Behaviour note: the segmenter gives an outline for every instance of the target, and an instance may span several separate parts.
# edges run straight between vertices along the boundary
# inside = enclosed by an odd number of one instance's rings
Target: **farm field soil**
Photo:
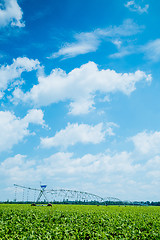
[[[36,239],[54,239],[58,240],[63,239],[87,239],[140,239],[144,239],[148,240],[153,239],[157,240],[160,239],[160,207],[120,206],[99,206],[77,205],[53,205],[53,207],[36,207],[24,204],[0,204],[0,239],[10,239],[8,240],[17,239],[17,240],[24,239]]]

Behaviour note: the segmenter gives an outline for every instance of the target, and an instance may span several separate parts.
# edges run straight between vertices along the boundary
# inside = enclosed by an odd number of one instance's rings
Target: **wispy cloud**
[[[124,57],[128,55],[135,54],[136,52],[135,46],[131,45],[127,46],[122,46],[124,45],[117,47],[118,50],[119,51],[108,56],[111,58],[120,58]],[[138,54],[138,51],[137,52]]]
[[[147,4],[146,3],[144,7],[143,7],[139,4],[138,4],[133,0],[132,1],[128,1],[124,6],[126,7],[131,11],[136,12],[140,14],[147,13],[148,11],[149,5]]]
[[[107,28],[103,29],[97,29],[92,32],[84,32],[75,34],[74,37],[75,41],[71,43],[65,43],[62,48],[60,48],[58,52],[53,53],[49,58],[56,58],[62,56],[63,58],[67,58],[74,57],[78,55],[96,51],[104,39],[112,42],[112,40],[122,37],[124,37],[131,36],[136,34],[142,30],[143,26],[139,26],[130,19],[128,19],[124,21],[122,25],[118,26],[111,26]]]
[[[134,54],[138,54],[140,53],[144,55],[146,60],[148,60],[152,62],[156,62],[160,61],[160,39],[156,39],[156,40],[149,41],[149,42],[143,45],[135,45],[131,44],[129,45],[122,43],[118,45],[117,44],[113,42],[117,48],[118,51],[115,53],[110,55],[109,57],[114,58],[121,58],[128,55]]]
[[[12,25],[10,26],[24,27],[25,25],[23,21],[22,22],[22,17],[23,13],[20,7],[17,2],[17,0],[4,0],[4,4],[1,4],[0,7],[0,27],[4,27],[10,24]]]
[[[100,41],[96,33],[92,32],[94,33],[84,33],[76,34],[74,37],[76,41],[75,43],[70,43],[72,44],[67,43],[57,52],[53,54],[52,55],[50,58],[55,58],[60,56],[64,56],[64,58],[74,57],[80,54],[84,54],[89,52],[93,52],[96,51],[100,43]]]
[[[147,59],[148,59],[154,62],[160,61],[160,39],[156,39],[156,40],[151,41],[144,46],[141,47],[141,51],[143,51]]]

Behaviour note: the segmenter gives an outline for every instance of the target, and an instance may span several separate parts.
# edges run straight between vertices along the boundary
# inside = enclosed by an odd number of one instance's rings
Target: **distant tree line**
[[[156,202],[144,201],[132,201],[134,202],[128,201],[107,201],[103,202],[93,201],[71,201],[65,200],[63,201],[55,201],[50,203],[55,204],[70,204],[87,205],[125,205],[142,206],[160,206],[160,201]],[[8,201],[0,202],[0,203],[11,204],[30,204],[34,202],[28,201],[23,202],[21,201],[12,201],[6,200]],[[36,202],[36,204],[47,204],[46,200],[41,202]]]

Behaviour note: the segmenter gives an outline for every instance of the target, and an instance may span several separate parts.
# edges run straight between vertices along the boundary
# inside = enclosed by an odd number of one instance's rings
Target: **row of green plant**
[[[17,204],[13,205],[9,204],[0,204],[0,239],[28,239],[58,239],[56,240],[65,239],[104,239],[147,239],[145,240],[154,239],[160,239],[160,207],[130,206],[100,206],[78,205],[54,205],[51,207],[39,206],[21,205]]]

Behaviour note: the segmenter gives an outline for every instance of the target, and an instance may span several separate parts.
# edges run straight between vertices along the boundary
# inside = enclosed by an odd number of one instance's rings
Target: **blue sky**
[[[67,0],[50,0],[46,1],[42,0],[5,0],[0,2],[0,125],[0,180],[1,200],[14,199],[14,183],[27,186],[38,187],[40,182],[47,184],[49,188],[60,189],[58,188],[73,189],[90,192],[104,197],[111,196],[124,200],[140,200],[159,201],[160,167],[160,107],[159,103],[160,81],[159,65],[160,61],[160,31],[158,26],[160,2],[153,0],[135,0],[131,1],[113,0],[83,0],[79,1]]]

